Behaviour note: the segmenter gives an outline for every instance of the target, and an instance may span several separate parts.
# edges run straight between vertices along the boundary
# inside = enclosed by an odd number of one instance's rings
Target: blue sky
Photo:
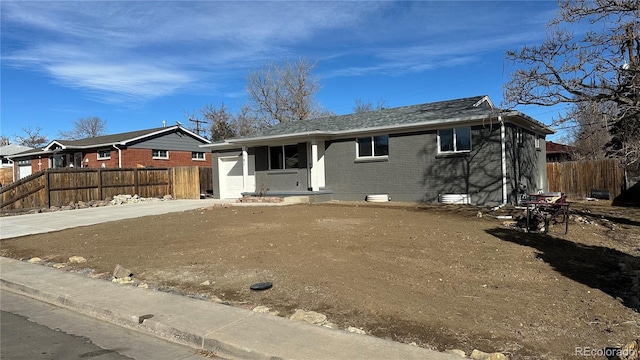
[[[109,134],[161,126],[164,119],[169,125],[179,121],[187,124],[185,112],[194,112],[208,104],[218,106],[222,103],[233,111],[246,101],[246,78],[250,72],[268,63],[305,57],[317,62],[316,74],[322,86],[317,99],[325,109],[341,114],[351,113],[356,99],[375,104],[382,99],[388,108],[486,94],[499,106],[502,101],[502,88],[514,66],[505,59],[505,50],[538,44],[544,40],[546,23],[556,14],[556,1],[381,1],[257,1],[23,1],[3,0],[1,4],[1,134],[13,138],[26,127],[40,127],[50,140],[56,138],[60,130],[70,130],[73,119],[95,116],[106,120]],[[518,109],[548,124],[559,109],[527,107]],[[559,140],[560,135],[552,135],[551,139]]]

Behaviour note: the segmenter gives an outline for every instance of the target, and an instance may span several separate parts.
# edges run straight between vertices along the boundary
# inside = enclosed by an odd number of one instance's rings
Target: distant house
[[[550,141],[546,141],[546,154],[547,162],[560,162],[571,161],[573,158],[573,152],[575,149],[575,147],[567,145],[557,143]]]
[[[13,166],[13,161],[9,157],[9,156],[32,149],[31,147],[14,144],[8,144],[10,145],[0,146],[0,186],[3,186],[13,182],[17,178],[15,178],[12,170]]]
[[[468,98],[301,121],[276,125],[251,136],[234,138],[225,141],[201,146],[212,151],[214,179],[214,196],[221,198],[237,198],[244,194],[309,195],[318,200],[364,200],[366,196],[385,194],[398,201],[429,202],[452,198],[475,204],[493,204],[510,202],[516,200],[518,184],[523,182],[530,191],[547,189],[544,138],[554,132],[543,124],[520,112],[498,110],[486,95]]]
[[[101,167],[112,168],[145,167],[198,166],[210,166],[210,160],[204,150],[198,146],[211,143],[210,141],[178,125],[163,127],[95,137],[76,140],[53,140],[43,148],[29,150],[8,157],[15,162],[14,171],[17,178],[22,178],[35,172],[49,168],[78,167]]]
[[[14,144],[8,144],[10,145],[0,146],[0,159],[1,163],[0,167],[4,168],[8,168],[13,167],[13,163],[8,157],[25,151],[33,149],[31,147]]]

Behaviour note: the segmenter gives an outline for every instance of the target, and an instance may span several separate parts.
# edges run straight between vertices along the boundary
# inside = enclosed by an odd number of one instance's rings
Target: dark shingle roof
[[[159,131],[169,129],[166,127],[160,127],[156,128],[134,131],[122,133],[100,136],[76,140],[55,140],[56,142],[68,147],[82,147],[98,145],[118,143],[143,136],[152,134]]]
[[[497,110],[488,103],[483,101],[487,96],[477,96],[467,98],[408,106],[338,116],[334,116],[302,121],[283,123],[263,129],[245,138],[264,137],[317,131],[338,132],[360,129],[371,129],[383,127],[415,124],[422,123],[438,123],[453,119],[471,119],[495,114]]]

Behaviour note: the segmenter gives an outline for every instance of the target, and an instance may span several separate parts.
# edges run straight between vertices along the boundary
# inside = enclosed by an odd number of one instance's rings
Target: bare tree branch
[[[101,136],[106,134],[106,121],[96,116],[89,116],[91,117],[81,118],[73,121],[73,128],[68,131],[60,131],[58,135],[61,139],[76,140],[85,138]]]

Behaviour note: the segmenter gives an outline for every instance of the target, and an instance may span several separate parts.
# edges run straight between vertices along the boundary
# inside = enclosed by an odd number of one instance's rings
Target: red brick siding
[[[121,151],[122,157],[122,162],[121,166],[124,168],[134,168],[140,166],[166,167],[183,166],[211,166],[210,154],[205,152],[205,161],[200,161],[192,160],[190,151],[178,151],[168,150],[169,159],[152,159],[152,149],[134,149],[124,149]],[[90,167],[101,167],[103,163],[109,168],[118,168],[118,156],[119,154],[117,150],[111,150],[110,159],[106,160],[97,160],[97,152],[89,153],[84,154],[84,165]],[[88,163],[85,159],[89,159]]]

